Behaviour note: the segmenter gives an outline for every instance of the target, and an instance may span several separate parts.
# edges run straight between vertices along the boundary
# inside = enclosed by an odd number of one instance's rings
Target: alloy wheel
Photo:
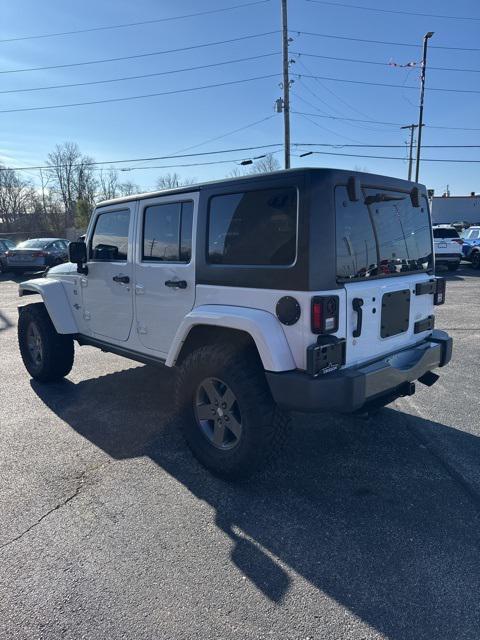
[[[27,344],[31,360],[34,365],[38,366],[42,363],[43,357],[43,348],[42,339],[39,331],[35,323],[31,322],[28,327],[27,334]]]
[[[195,413],[198,424],[203,434],[212,445],[223,450],[233,449],[240,441],[242,433],[242,420],[236,396],[226,383],[217,378],[206,378],[198,387],[195,400]]]

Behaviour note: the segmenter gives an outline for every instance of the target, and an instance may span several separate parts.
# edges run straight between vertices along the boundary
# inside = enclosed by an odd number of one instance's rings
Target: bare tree
[[[56,146],[53,152],[49,153],[47,163],[49,167],[50,188],[58,193],[63,203],[65,218],[65,227],[73,226],[78,200],[86,201],[89,206],[93,205],[97,185],[92,166],[92,159],[82,154],[76,143],[66,142]]]
[[[279,170],[281,168],[280,163],[276,157],[272,153],[268,153],[265,157],[258,160],[251,166],[251,170],[247,173],[257,174],[258,173],[268,173]]]
[[[279,170],[281,167],[279,161],[274,155],[270,153],[247,166],[235,166],[227,175],[227,177],[239,177],[254,174],[259,174],[268,173]]]
[[[28,181],[23,179],[18,172],[13,169],[0,165],[0,222],[5,225],[4,230],[10,231],[17,220],[22,216],[30,212],[33,199],[33,189],[32,184]]]
[[[131,181],[126,181],[118,185],[119,194],[124,197],[135,194],[139,193],[142,189],[137,184]]]
[[[159,177],[156,183],[157,189],[161,190],[166,189],[170,189],[189,185],[194,183],[194,180],[190,178],[183,178],[176,172],[168,173],[164,175]]]
[[[99,191],[97,195],[102,200],[108,200],[117,197],[120,193],[118,177],[118,171],[111,167],[107,169],[101,169],[98,175],[98,185]]]

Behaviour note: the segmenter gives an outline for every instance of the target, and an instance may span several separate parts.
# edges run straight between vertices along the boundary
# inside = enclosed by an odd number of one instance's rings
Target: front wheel
[[[257,354],[250,348],[239,350],[227,344],[204,346],[190,354],[181,365],[177,376],[176,403],[185,437],[190,448],[199,461],[216,475],[228,479],[236,479],[250,475],[272,457],[285,435],[288,423],[288,416],[279,410],[274,404]]]
[[[475,251],[471,256],[471,264],[474,269],[480,269],[480,251]]]
[[[22,359],[27,370],[34,379],[43,382],[57,381],[67,375],[72,369],[74,357],[74,345],[72,336],[59,334],[55,329],[47,311],[43,303],[35,303],[21,308],[18,325],[18,340]]]

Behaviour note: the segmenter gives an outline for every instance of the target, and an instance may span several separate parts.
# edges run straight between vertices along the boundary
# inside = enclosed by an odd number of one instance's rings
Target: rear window
[[[433,231],[433,237],[436,238],[446,239],[451,238],[459,238],[459,235],[457,231],[453,228],[434,228]]]
[[[47,245],[49,241],[42,240],[36,239],[30,239],[32,240],[27,240],[22,242],[18,244],[16,248],[20,249],[27,248],[42,248],[46,246]]]
[[[430,219],[426,202],[419,208],[413,208],[409,194],[372,189],[364,189],[363,200],[355,202],[350,201],[345,187],[337,187],[335,191],[336,207],[336,241],[337,279],[342,281],[375,277],[383,277],[399,273],[428,271],[433,265]]]
[[[280,188],[241,192],[211,197],[209,210],[208,245],[208,262],[216,264],[270,266],[294,264],[296,256],[297,232],[297,190],[293,188]]]

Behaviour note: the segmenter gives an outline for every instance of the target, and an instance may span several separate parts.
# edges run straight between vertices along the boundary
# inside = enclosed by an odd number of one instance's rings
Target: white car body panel
[[[63,282],[59,280],[51,278],[41,278],[22,282],[19,286],[19,292],[21,297],[27,291],[37,293],[41,295],[46,308],[57,332],[61,334],[76,334],[79,330],[76,320],[72,312],[72,308],[66,291]]]
[[[277,318],[264,310],[222,305],[203,305],[196,308],[187,315],[179,327],[166,361],[166,366],[173,366],[175,363],[182,346],[192,328],[198,325],[210,325],[240,330],[244,331],[251,335],[256,345],[265,370],[278,372],[295,369],[295,363],[284,333]]]

